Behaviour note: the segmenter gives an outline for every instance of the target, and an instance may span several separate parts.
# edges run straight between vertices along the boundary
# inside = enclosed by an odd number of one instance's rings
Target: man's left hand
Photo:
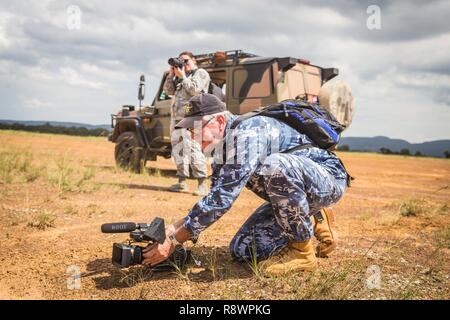
[[[174,70],[175,76],[179,78],[179,79],[183,79],[185,77],[185,73],[184,66],[182,69],[178,68],[174,68]]]
[[[148,246],[143,250],[143,259],[142,263],[147,265],[153,266],[168,259],[170,255],[174,252],[175,246],[170,239],[169,240],[167,236],[163,244],[155,243]]]

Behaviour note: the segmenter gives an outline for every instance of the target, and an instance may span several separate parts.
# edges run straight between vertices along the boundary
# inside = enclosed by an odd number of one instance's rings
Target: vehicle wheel
[[[145,160],[143,156],[143,148],[139,144],[139,142],[136,133],[132,132],[123,132],[118,138],[116,142],[115,151],[115,158],[117,166],[125,170],[129,170],[136,173],[141,173],[141,172],[145,165]]]

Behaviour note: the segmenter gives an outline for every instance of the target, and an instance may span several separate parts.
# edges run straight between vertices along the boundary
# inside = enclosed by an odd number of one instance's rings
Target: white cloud
[[[91,81],[86,79],[82,76],[75,70],[71,68],[67,67],[62,67],[64,68],[60,68],[61,79],[62,79],[70,85],[82,86],[83,87],[94,89],[100,89],[104,88],[105,85],[103,83],[95,81]]]
[[[45,101],[41,101],[41,100],[37,98],[33,98],[21,97],[21,99],[23,102],[23,106],[26,108],[32,109],[33,110],[42,111],[45,109],[51,108],[55,106],[52,102]]]
[[[261,1],[210,1],[206,6],[203,0],[192,0],[188,3],[165,0],[154,0],[150,2],[94,1],[48,1],[39,2],[5,1],[0,4],[0,118],[64,120],[95,123],[106,123],[110,113],[114,112],[123,104],[137,103],[137,84],[140,73],[147,77],[147,100],[151,101],[160,81],[162,72],[167,68],[167,59],[185,50],[201,53],[219,50],[240,49],[266,56],[294,56],[310,59],[313,64],[340,69],[340,78],[349,82],[355,94],[357,107],[355,120],[346,134],[361,136],[384,134],[409,140],[450,138],[447,124],[450,111],[449,81],[450,73],[450,32],[444,12],[450,8],[446,1],[435,1],[431,4],[422,4],[419,11],[406,1],[381,2],[382,31],[369,31],[366,27],[366,8],[369,2],[328,1],[324,0],[298,2],[287,0],[265,3]],[[77,4],[82,9],[82,28],[78,30],[67,30],[67,6]],[[422,131],[413,130],[422,125],[427,129]],[[36,108],[26,107],[24,102]],[[52,112],[46,112],[52,106]]]
[[[407,75],[403,74],[395,75],[393,80],[402,85],[408,86],[412,86],[430,89],[440,88],[444,88],[446,90],[450,90],[450,75],[443,74],[425,73],[419,73],[411,73]]]
[[[0,49],[5,49],[9,47],[10,47],[12,41],[11,41],[7,35],[7,32],[5,27],[1,25],[0,26]],[[0,21],[7,21],[7,19],[11,17],[11,15],[3,13],[0,13]]]

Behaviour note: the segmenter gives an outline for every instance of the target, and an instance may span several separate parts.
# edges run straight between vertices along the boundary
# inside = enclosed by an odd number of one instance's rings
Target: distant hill
[[[64,122],[52,121],[28,121],[10,120],[0,119],[0,123],[7,124],[13,124],[15,123],[24,125],[29,126],[36,126],[43,125],[47,123],[48,123],[52,126],[70,127],[74,127],[78,128],[83,127],[90,130],[97,129],[103,129],[109,131],[111,131],[111,125],[106,124],[100,125],[93,125],[81,123]]]
[[[394,152],[400,152],[401,149],[408,149],[413,156],[418,151],[423,155],[438,157],[443,157],[445,151],[450,151],[450,140],[439,140],[421,143],[409,143],[408,141],[400,139],[393,139],[383,136],[377,136],[373,137],[342,137],[339,146],[348,145],[351,151],[362,151],[379,152],[381,148],[387,148]],[[80,123],[49,121],[29,121],[7,120],[0,119],[0,124],[8,124],[10,125],[16,123],[28,126],[35,126],[44,125],[48,122],[51,126],[68,127],[74,127],[79,128],[83,127],[89,130],[102,129],[109,131],[111,131],[111,126],[107,124],[99,125],[93,125]]]
[[[450,140],[439,140],[421,143],[409,143],[408,141],[400,139],[393,139],[383,136],[377,136],[375,137],[342,137],[339,146],[348,145],[351,150],[370,151],[379,152],[381,148],[387,148],[394,152],[398,152],[402,149],[408,149],[413,156],[416,152],[420,152],[423,155],[438,157],[443,157],[445,151],[450,151]]]

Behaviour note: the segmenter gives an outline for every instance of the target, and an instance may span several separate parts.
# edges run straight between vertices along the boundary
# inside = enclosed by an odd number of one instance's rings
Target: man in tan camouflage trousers
[[[182,52],[178,57],[185,63],[182,69],[172,66],[171,65],[163,88],[167,95],[175,95],[174,103],[171,109],[171,126],[170,126],[172,150],[172,156],[176,164],[179,181],[168,189],[171,191],[178,192],[184,192],[188,191],[188,187],[186,183],[186,178],[190,176],[190,167],[194,177],[198,179],[198,188],[193,194],[203,196],[208,194],[206,158],[203,154],[198,143],[194,141],[189,133],[186,129],[175,129],[175,124],[184,118],[185,114],[185,108],[190,98],[203,92],[208,92],[208,88],[210,83],[210,77],[207,71],[197,67],[194,55],[190,52]]]

